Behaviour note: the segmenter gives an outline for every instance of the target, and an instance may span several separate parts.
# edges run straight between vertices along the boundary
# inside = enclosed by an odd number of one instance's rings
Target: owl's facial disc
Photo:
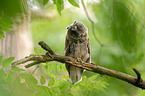
[[[72,26],[71,29],[72,36],[73,34],[76,38],[77,37],[81,36],[81,32],[80,31],[82,30],[78,30],[78,26]]]
[[[72,26],[71,30],[77,32],[78,28],[77,30],[77,26]]]
[[[85,37],[87,33],[86,32],[86,28],[82,23],[75,21],[73,24],[67,27],[69,34],[69,35],[71,38],[80,39]]]

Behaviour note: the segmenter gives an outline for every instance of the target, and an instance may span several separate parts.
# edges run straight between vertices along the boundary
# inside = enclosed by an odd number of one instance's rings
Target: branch
[[[141,73],[135,68],[134,67],[132,68],[135,73],[137,74],[137,78],[136,83],[142,82],[143,81],[141,77]]]
[[[75,59],[71,57],[65,56],[58,54],[55,53],[47,44],[42,41],[40,41],[39,44],[43,49],[47,51],[48,52],[44,55],[29,56],[24,58],[24,59],[19,60],[12,63],[12,65],[13,67],[17,65],[19,65],[30,61],[32,62],[24,67],[28,68],[37,64],[42,63],[40,62],[56,61],[63,63],[67,63],[75,66],[81,68],[86,69],[86,70],[101,74],[106,75],[122,80],[131,84],[142,89],[145,89],[145,81],[141,79],[141,75],[139,71],[137,69],[133,68],[132,68],[137,75],[137,77],[134,77],[130,75],[120,72],[119,72],[109,69],[99,66],[96,65],[92,63],[86,63],[80,60]]]

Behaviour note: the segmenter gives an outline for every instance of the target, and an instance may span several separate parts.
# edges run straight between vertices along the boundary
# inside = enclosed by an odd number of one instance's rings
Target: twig
[[[136,73],[137,77],[136,83],[142,82],[141,74],[137,69],[133,67],[134,68],[132,68],[135,73]]]
[[[35,61],[37,62],[33,62],[31,63],[26,65],[25,68],[28,68],[37,64],[39,64],[43,61]]]
[[[33,71],[29,77],[30,78],[32,76],[39,66],[38,64],[37,66]]]
[[[49,52],[50,54],[55,55],[56,54],[47,44],[42,41],[41,40],[38,44],[45,50]]]
[[[137,69],[133,68],[133,69],[137,75],[137,78],[127,74],[120,72],[119,72],[109,69],[99,66],[96,65],[91,63],[87,63],[80,61],[78,61],[78,60],[71,57],[61,55],[57,54],[52,55],[51,53],[48,54],[51,54],[51,58],[50,56],[46,54],[47,55],[42,55],[30,56],[28,57],[17,61],[12,64],[13,67],[22,63],[28,62],[31,61],[35,61],[25,66],[27,68],[28,68],[42,62],[54,61],[58,61],[58,62],[70,64],[80,68],[86,69],[86,70],[101,74],[106,75],[122,80],[127,82],[133,85],[142,89],[145,89],[145,81],[141,79],[141,75],[139,71]],[[48,45],[41,41],[42,42],[39,42],[40,47],[42,45],[46,45],[42,47],[45,49],[48,49],[45,47],[49,47],[49,50],[46,51],[50,52],[54,52],[55,53]]]
[[[42,62],[51,61],[52,61],[52,58],[46,55],[36,55],[34,56],[28,56],[24,58],[14,62],[11,64],[12,66],[13,67],[17,65],[18,65],[31,61],[35,61],[29,64],[31,65],[34,65]],[[28,68],[29,63],[28,65],[26,65],[28,69],[29,67]],[[36,64],[34,64],[34,63],[35,63]],[[30,65],[30,67],[31,67],[31,66]]]
[[[83,0],[81,0],[81,2],[83,6],[85,13],[89,21],[91,22],[92,26],[92,32],[95,39],[99,44],[102,48],[104,46],[100,41],[96,35],[95,33],[94,26],[94,22],[89,16],[85,5]]]

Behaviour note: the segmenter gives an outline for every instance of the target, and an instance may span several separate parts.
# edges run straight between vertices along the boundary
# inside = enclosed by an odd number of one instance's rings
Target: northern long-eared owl
[[[68,56],[78,59],[80,59],[84,62],[90,63],[91,62],[90,47],[88,32],[88,31],[87,27],[83,24],[79,22],[75,21],[71,25],[67,27],[67,30],[65,42],[65,55]],[[70,77],[70,82],[71,80],[72,84],[75,84],[82,80],[82,75],[84,71],[84,69],[76,67],[72,65],[66,63],[65,65]]]

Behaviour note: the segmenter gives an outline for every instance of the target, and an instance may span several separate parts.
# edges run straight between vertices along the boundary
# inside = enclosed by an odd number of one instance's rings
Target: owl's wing
[[[87,63],[91,63],[91,59],[90,48],[90,43],[88,38],[87,43],[88,52],[89,56],[86,61]]]
[[[68,39],[66,37],[65,44],[65,56],[68,56],[70,53],[70,43]]]
[[[67,38],[66,36],[65,45],[65,56],[69,56],[70,52],[70,43],[68,39]],[[65,64],[67,70],[70,75],[70,65],[69,64]]]

